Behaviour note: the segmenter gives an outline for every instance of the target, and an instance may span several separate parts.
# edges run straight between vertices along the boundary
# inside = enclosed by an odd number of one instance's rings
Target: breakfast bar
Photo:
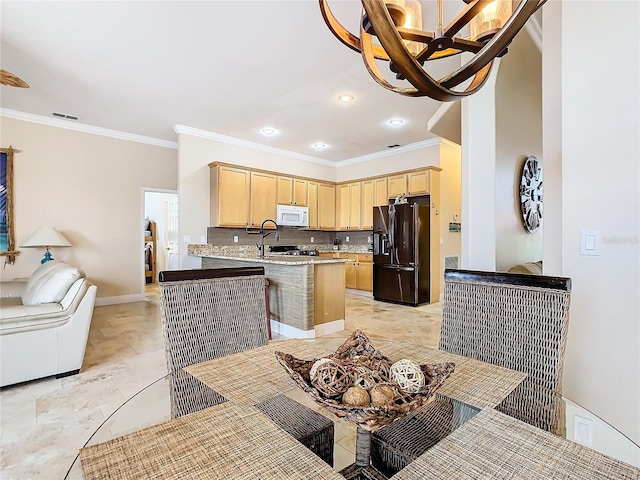
[[[202,257],[202,268],[261,266],[265,268],[265,276],[269,283],[269,306],[272,332],[292,338],[312,338],[343,330],[345,314],[345,280],[344,263],[351,260],[311,256],[268,255],[262,258],[256,255],[243,255],[236,252],[230,253],[208,244],[193,244],[188,246],[188,255]]]

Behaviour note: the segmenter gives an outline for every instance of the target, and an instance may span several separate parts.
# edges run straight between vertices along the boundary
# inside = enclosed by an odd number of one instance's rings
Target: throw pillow
[[[62,300],[71,286],[76,280],[85,276],[84,272],[76,267],[63,262],[51,261],[44,264],[35,271],[29,279],[22,295],[22,301],[23,305],[30,305],[48,303],[56,303]]]

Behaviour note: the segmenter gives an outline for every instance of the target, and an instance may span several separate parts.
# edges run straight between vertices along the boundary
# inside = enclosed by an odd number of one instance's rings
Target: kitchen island
[[[205,244],[190,244],[188,248],[188,255],[202,257],[202,268],[240,267],[245,266],[262,266],[265,270],[265,276],[269,283],[270,316],[272,332],[291,338],[310,338],[344,330],[345,304],[345,280],[344,263],[352,260],[309,256],[266,255],[263,259],[254,254],[245,254],[227,251],[222,247]]]

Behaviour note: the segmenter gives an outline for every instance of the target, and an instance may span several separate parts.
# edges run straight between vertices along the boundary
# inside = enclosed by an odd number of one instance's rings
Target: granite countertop
[[[190,244],[188,247],[188,254],[195,256],[232,260],[256,263],[264,263],[286,265],[300,265],[319,264],[342,263],[353,261],[349,259],[338,259],[315,256],[303,256],[281,255],[267,254],[264,258],[260,258],[257,254],[253,254],[237,251],[235,252],[227,251],[222,247],[217,247],[207,244]]]

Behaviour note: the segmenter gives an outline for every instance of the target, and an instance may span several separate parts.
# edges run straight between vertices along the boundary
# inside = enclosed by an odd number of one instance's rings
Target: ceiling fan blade
[[[5,70],[0,69],[0,84],[10,86],[24,88],[29,88],[29,85],[21,79],[13,74]]]

